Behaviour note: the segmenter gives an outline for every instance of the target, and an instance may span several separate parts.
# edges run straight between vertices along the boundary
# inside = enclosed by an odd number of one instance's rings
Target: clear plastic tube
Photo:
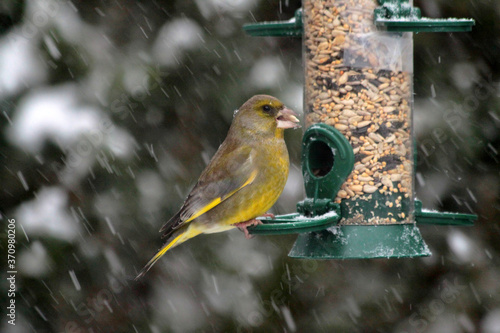
[[[304,20],[305,106],[306,114],[306,127],[319,122],[335,127],[350,141],[355,154],[355,163],[353,171],[338,193],[335,201],[341,204],[347,216],[341,223],[348,224],[384,224],[413,222],[413,202],[414,198],[412,126],[412,60],[413,46],[411,33],[393,33],[378,31],[373,22],[373,11],[378,5],[377,0],[303,0]]]

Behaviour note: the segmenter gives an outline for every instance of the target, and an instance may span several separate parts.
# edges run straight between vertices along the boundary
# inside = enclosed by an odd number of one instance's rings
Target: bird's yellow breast
[[[226,230],[236,223],[247,221],[253,219],[266,213],[274,204],[282,193],[288,177],[289,165],[289,159],[288,154],[284,140],[280,138],[272,137],[272,139],[263,140],[255,144],[254,148],[256,152],[254,161],[257,174],[254,180],[248,185],[242,188],[225,200],[193,221],[204,233],[220,232]]]
[[[234,210],[234,214],[230,214],[224,224],[233,224],[249,220],[266,213],[274,204],[282,193],[288,177],[289,167],[289,158],[283,139],[274,142],[270,143],[270,147],[265,147],[266,144],[259,148],[262,153],[257,163],[259,164],[258,174],[253,183],[241,190],[240,201],[235,205],[239,207]]]

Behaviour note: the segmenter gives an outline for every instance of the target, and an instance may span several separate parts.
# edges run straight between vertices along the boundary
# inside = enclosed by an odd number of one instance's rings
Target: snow
[[[466,90],[472,88],[472,86],[478,82],[480,78],[480,75],[477,68],[473,63],[467,62],[458,63],[454,64],[451,70],[451,75],[453,84],[455,84],[459,89]]]
[[[304,88],[302,84],[297,84],[292,82],[285,88],[280,95],[282,102],[287,106],[299,114],[299,119],[302,118],[303,108],[303,92]],[[304,124],[301,125],[304,126]]]
[[[418,18],[414,16],[404,17],[394,16],[396,17],[390,18],[377,19],[377,22],[416,22],[421,21],[421,22],[425,21],[430,22],[442,21],[453,22],[467,22],[471,19],[463,18],[447,18],[439,19],[424,17]],[[386,3],[383,7],[388,7],[391,5]]]
[[[263,321],[263,316],[267,314],[270,309],[262,307],[265,302],[267,306],[268,300],[261,300],[257,291],[253,286],[249,277],[244,274],[237,276],[220,272],[215,273],[207,271],[202,271],[203,281],[203,288],[204,298],[208,300],[209,309],[217,313],[232,313],[234,318],[238,318],[238,321],[244,326],[250,325],[255,326],[261,325]]]
[[[61,142],[75,142],[84,132],[90,132],[100,127],[100,120],[98,110],[88,107],[78,106],[78,91],[76,86],[72,84],[67,84],[51,88],[41,89],[32,91],[20,101],[17,111],[12,119],[13,123],[12,127],[8,128],[7,136],[12,143],[17,145],[24,149],[34,152],[39,151],[42,147],[45,140],[49,139],[56,143]]]
[[[46,46],[49,53],[52,58],[57,60],[61,58],[61,53],[58,48],[54,40],[51,36],[47,35],[44,35],[43,38],[45,46]]]
[[[158,62],[167,66],[177,66],[180,62],[180,58],[185,51],[197,48],[202,45],[203,35],[203,30],[195,21],[185,18],[180,18],[169,21],[161,28],[157,38],[153,46],[153,54]]]
[[[106,247],[104,250],[104,256],[107,262],[111,272],[115,274],[124,274],[124,267],[126,266],[120,259],[116,252],[110,247]]]
[[[116,232],[112,223],[109,217],[105,217],[105,220],[112,234],[115,235],[116,233]]]
[[[458,317],[458,322],[465,332],[472,333],[476,331],[475,329],[475,325],[473,321],[467,314],[463,313],[461,313]]]
[[[194,299],[191,290],[166,285],[162,283],[154,288],[155,292],[150,306],[153,312],[153,316],[152,323],[168,323],[169,329],[173,332],[185,332],[198,330],[206,324],[206,316],[198,301]]]
[[[0,77],[0,97],[15,94],[26,88],[35,86],[44,81],[47,75],[46,67],[37,53],[37,49],[32,40],[23,37],[20,29],[15,29],[0,40],[0,73],[3,73]]]
[[[147,69],[142,65],[133,62],[127,63],[127,71],[124,72],[123,83],[125,89],[132,94],[134,100],[138,101],[142,101],[146,97],[147,91],[149,84],[149,75]]]
[[[31,243],[28,249],[24,250],[20,253],[18,264],[18,270],[22,272],[23,275],[34,278],[38,278],[44,276],[49,272],[51,261],[47,253],[45,246],[39,241],[35,241]]]
[[[416,178],[420,186],[423,187],[425,186],[425,180],[422,174],[423,173],[417,172],[416,173]]]
[[[470,238],[460,231],[456,230],[452,230],[447,237],[447,241],[450,248],[455,255],[462,261],[467,262],[472,258],[473,254],[473,246],[472,242]]]
[[[133,152],[133,146],[137,144],[134,137],[130,133],[125,130],[121,129],[110,123],[111,128],[112,127],[104,138],[104,145],[111,150],[113,154],[120,158],[125,158],[131,156]],[[97,130],[100,132],[107,131],[103,128]],[[108,120],[101,120],[104,122]]]
[[[29,190],[29,186],[22,172],[18,170],[17,175],[22,185],[26,192],[27,191]]]
[[[290,165],[289,176],[286,183],[283,191],[278,201],[279,209],[286,212],[296,210],[296,203],[304,198],[305,194],[302,176],[302,171],[294,165]]]
[[[75,273],[74,270],[69,270],[69,274],[74,285],[76,290],[79,291],[81,290],[81,286]]]
[[[141,195],[140,198],[140,207],[144,212],[148,212],[156,210],[162,207],[162,203],[165,199],[166,195],[166,188],[164,183],[162,179],[155,171],[146,170],[139,173],[136,177],[136,183]]]
[[[35,199],[23,203],[18,209],[16,213],[18,220],[22,222],[25,231],[31,237],[35,235],[46,235],[68,241],[72,241],[80,232],[80,227],[72,218],[66,208],[68,199],[67,193],[61,187],[42,187]]]
[[[256,0],[197,0],[195,1],[202,15],[207,19],[215,15],[220,15],[224,12],[239,12],[243,13],[252,9],[258,1]]]
[[[300,215],[294,216],[292,221],[293,223],[293,220],[297,220],[299,222],[305,219],[309,220],[310,221],[315,221],[324,219],[338,216],[338,214],[334,211],[333,210],[321,215],[319,215],[311,217],[303,216],[305,215]]]
[[[484,318],[481,322],[481,332],[488,333],[500,333],[500,308],[496,308],[488,312]]]
[[[282,62],[281,58],[268,56],[260,59],[254,64],[250,72],[249,80],[251,84],[257,88],[264,89],[268,89],[273,88],[280,85],[284,78],[286,73],[285,68]]]
[[[280,308],[283,315],[283,317],[288,328],[291,332],[296,332],[297,330],[297,328],[295,322],[293,318],[289,307],[283,306]]]
[[[214,274],[211,275],[213,282],[215,291],[218,296],[220,294],[217,282],[217,280]]]
[[[34,306],[35,311],[37,312],[44,321],[48,321],[46,317],[39,307],[38,306]]]
[[[278,256],[279,251],[274,244],[258,244],[257,242],[247,241],[242,241],[234,238],[231,242],[225,242],[217,250],[217,255],[220,260],[232,267],[242,275],[254,277],[260,277],[265,276],[271,272],[272,267],[269,263],[268,256],[271,256],[273,260]],[[229,235],[240,238],[244,238],[242,233],[236,230],[229,234]],[[239,243],[237,247],[235,247],[233,242],[237,242]]]

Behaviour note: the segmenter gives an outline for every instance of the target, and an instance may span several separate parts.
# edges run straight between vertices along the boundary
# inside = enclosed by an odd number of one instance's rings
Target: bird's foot
[[[263,217],[270,217],[272,219],[276,218],[275,217],[275,215],[271,213],[266,213],[261,216]]]
[[[246,240],[247,239],[251,239],[253,236],[249,234],[248,230],[247,229],[248,227],[258,225],[263,224],[263,222],[259,220],[255,219],[252,219],[247,221],[234,224],[234,226],[238,227],[240,230],[244,232]]]

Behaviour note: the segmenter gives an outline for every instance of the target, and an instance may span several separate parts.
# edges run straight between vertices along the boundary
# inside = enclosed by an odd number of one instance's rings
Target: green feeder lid
[[[412,7],[408,0],[379,0],[381,6],[375,9],[374,14],[374,22],[376,26],[392,32],[462,32],[471,31],[472,27],[476,22],[472,19],[460,19],[454,18],[440,19],[436,19],[421,17],[421,13],[419,8]]]

